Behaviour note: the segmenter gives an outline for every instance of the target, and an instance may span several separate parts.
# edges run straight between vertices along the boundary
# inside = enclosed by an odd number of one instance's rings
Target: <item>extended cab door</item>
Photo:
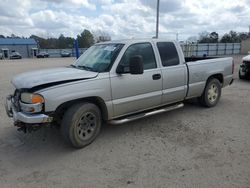
[[[176,48],[175,44],[172,42],[156,42],[159,53],[161,61],[162,68],[163,84],[163,92],[162,103],[167,104],[176,102],[184,100],[187,90],[187,69],[186,65],[181,62],[181,54],[179,54]]]
[[[151,43],[147,42],[143,43],[136,43],[128,46],[121,59],[119,63],[123,66],[126,73],[120,74],[116,74],[111,76],[112,97],[113,101],[114,116],[120,116],[154,107],[155,106],[160,105],[161,101],[162,93],[162,81],[161,70],[157,66],[155,55]],[[137,75],[133,75],[129,73],[129,64],[130,58],[138,55],[142,56],[144,68],[144,73]]]

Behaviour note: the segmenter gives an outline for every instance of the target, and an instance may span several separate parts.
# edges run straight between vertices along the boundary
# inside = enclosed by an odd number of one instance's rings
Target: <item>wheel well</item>
[[[58,106],[54,113],[56,120],[60,122],[66,110],[73,105],[78,103],[81,102],[89,102],[94,104],[98,106],[101,111],[103,121],[104,120],[108,120],[108,111],[105,102],[99,97],[86,97],[88,98],[83,98],[70,101],[68,101]]]
[[[207,80],[208,83],[208,80],[215,78],[219,80],[222,85],[223,85],[224,80],[223,79],[223,75],[221,74],[213,74],[215,75],[211,75]]]

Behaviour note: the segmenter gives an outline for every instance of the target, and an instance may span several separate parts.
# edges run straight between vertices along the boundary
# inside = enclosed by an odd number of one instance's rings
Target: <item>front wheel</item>
[[[66,141],[76,148],[82,148],[90,144],[97,136],[99,134],[102,122],[101,113],[99,109],[95,104],[89,103],[82,103],[74,105],[67,110],[63,117],[62,123],[61,126],[61,132]]]
[[[201,97],[199,97],[199,100],[202,105],[207,107],[211,107],[215,106],[218,102],[220,98],[221,94],[221,84],[218,79],[214,78],[212,79],[210,79],[207,83],[204,91]]]

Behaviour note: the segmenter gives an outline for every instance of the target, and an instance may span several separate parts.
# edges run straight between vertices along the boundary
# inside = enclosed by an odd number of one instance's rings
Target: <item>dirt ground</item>
[[[235,56],[235,81],[232,86],[223,89],[221,100],[216,107],[208,109],[200,106],[194,101],[186,103],[184,108],[148,118],[117,126],[111,125],[104,125],[98,138],[89,146],[80,150],[76,150],[64,143],[57,128],[44,128],[31,134],[25,134],[17,131],[5,113],[4,104],[5,96],[13,91],[10,81],[13,76],[24,71],[68,65],[73,62],[74,58],[61,58],[10,60],[0,61],[0,187],[25,187],[81,187],[94,188],[105,187],[109,188],[126,187],[131,187],[194,188],[198,187],[205,188],[228,188],[235,187],[250,188],[250,81],[239,80],[237,75],[240,60],[243,56]]]

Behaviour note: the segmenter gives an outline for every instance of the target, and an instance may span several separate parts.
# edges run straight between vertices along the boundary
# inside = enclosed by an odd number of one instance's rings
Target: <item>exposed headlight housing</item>
[[[21,101],[19,103],[22,111],[29,113],[32,113],[41,112],[43,108],[44,104],[44,100],[43,96],[39,95],[40,94],[26,93],[22,93],[21,96]]]
[[[28,104],[35,104],[40,103],[40,104],[44,103],[44,99],[43,96],[39,95],[40,94],[26,93],[22,93],[21,96],[21,101]]]

